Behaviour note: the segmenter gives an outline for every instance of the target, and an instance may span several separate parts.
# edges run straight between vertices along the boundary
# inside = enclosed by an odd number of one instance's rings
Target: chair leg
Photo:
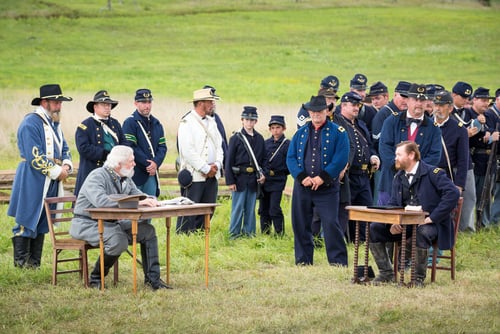
[[[113,269],[114,286],[115,285],[117,285],[119,278],[119,260],[117,259],[114,264]]]
[[[437,268],[437,264],[438,250],[437,244],[434,244],[433,247],[432,263],[431,274],[431,282],[434,283],[435,281]]]
[[[82,270],[81,274],[83,275],[84,284],[85,288],[88,288],[89,286],[89,281],[88,264],[88,260],[87,251],[88,250],[84,249],[80,251],[81,255],[82,266]]]
[[[451,275],[451,279],[454,280],[455,280],[455,246],[453,246],[453,247],[450,251],[450,261],[451,265],[450,267]]]
[[[60,252],[56,249],[53,249],[53,256],[52,275],[52,283],[53,285],[57,285],[57,277],[58,259],[58,252]]]

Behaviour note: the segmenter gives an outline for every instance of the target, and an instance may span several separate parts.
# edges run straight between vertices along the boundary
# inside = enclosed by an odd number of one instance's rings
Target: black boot
[[[262,234],[268,234],[269,236],[271,229],[271,223],[267,218],[265,219],[261,218],[260,220],[261,230]]]
[[[24,237],[16,236],[12,238],[13,246],[14,266],[23,268],[28,265],[28,261],[30,254],[30,244],[31,239]]]
[[[418,287],[424,287],[424,283],[426,276],[427,269],[428,249],[426,248],[418,248],[417,246],[416,267],[415,265],[416,273],[416,279],[415,286]]]
[[[276,234],[279,236],[283,236],[285,231],[284,230],[284,218],[282,217],[274,217],[276,218],[272,218],[272,219]]]
[[[379,275],[371,282],[375,285],[378,285],[382,283],[392,282],[394,277],[393,269],[386,247],[386,243],[370,243],[369,246],[371,252],[374,258],[376,263],[379,270]]]
[[[30,252],[31,254],[28,260],[28,267],[36,269],[40,267],[43,248],[45,234],[38,234],[36,238],[34,239],[30,239]]]
[[[92,288],[101,289],[100,263],[100,257],[98,257],[97,261],[91,274],[90,273],[90,277],[89,286]],[[120,256],[113,256],[104,254],[104,277],[108,274],[110,269],[114,264],[119,257]]]
[[[173,289],[160,279],[160,269],[158,251],[158,247],[157,236],[149,240],[145,241],[141,243],[141,251],[142,263],[144,274],[144,285],[149,286],[152,290],[165,289]]]

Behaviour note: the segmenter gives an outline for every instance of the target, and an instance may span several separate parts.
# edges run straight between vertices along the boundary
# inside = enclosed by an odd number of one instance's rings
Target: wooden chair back
[[[88,261],[87,250],[99,247],[93,247],[85,241],[72,238],[69,232],[73,216],[73,208],[76,202],[76,196],[66,196],[62,197],[50,197],[45,199],[44,204],[47,216],[48,225],[50,238],[52,243],[53,252],[52,275],[52,284],[57,286],[57,276],[63,274],[78,272],[81,279],[83,276],[85,288],[89,286]],[[70,262],[76,262],[79,266],[68,269],[59,265]],[[115,285],[118,280],[118,261],[116,261],[114,268],[114,279]],[[62,254],[60,254],[64,251],[69,251]]]

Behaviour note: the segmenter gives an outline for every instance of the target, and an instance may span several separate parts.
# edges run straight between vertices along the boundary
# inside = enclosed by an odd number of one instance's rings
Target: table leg
[[[100,258],[100,271],[101,287],[101,291],[104,291],[105,284],[104,281],[105,281],[104,276],[104,250],[103,231],[104,233],[103,219],[98,219],[98,226],[99,238]]]
[[[137,292],[137,248],[136,250],[137,237],[138,221],[136,220],[132,220],[132,237],[133,257],[133,291],[135,295]]]
[[[365,225],[365,254],[364,273],[364,282],[367,283],[371,280],[369,278],[368,275],[369,253],[369,230],[370,230],[369,226],[369,222],[366,222]]]
[[[358,283],[359,281],[357,273],[358,269],[358,262],[359,242],[359,221],[356,221],[355,224],[355,233],[354,252],[354,275],[352,281],[354,283]]]
[[[209,282],[209,243],[210,223],[210,214],[206,214],[205,217],[204,225],[205,231],[205,282],[206,288],[208,288]]]
[[[413,225],[412,228],[411,252],[411,286],[415,286],[416,278],[416,271],[415,273],[416,265],[416,243],[417,225]]]
[[[400,250],[401,248],[401,256],[399,260],[399,265],[398,265],[400,277],[400,285],[404,287],[404,272],[405,268],[406,252],[406,226],[403,225],[402,234],[401,245]]]
[[[166,220],[166,285],[170,284],[170,255],[171,257],[170,250],[170,242],[171,222],[171,217],[167,217]]]

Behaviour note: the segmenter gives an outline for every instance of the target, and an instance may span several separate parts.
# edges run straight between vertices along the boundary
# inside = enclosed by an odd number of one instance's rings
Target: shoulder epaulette
[[[341,132],[345,132],[345,128],[341,126],[338,126],[338,131]]]
[[[82,123],[81,123],[77,126],[80,128],[85,131],[87,128],[87,126]]]
[[[438,172],[442,169],[440,168],[435,168],[433,171],[434,174],[440,173]]]

